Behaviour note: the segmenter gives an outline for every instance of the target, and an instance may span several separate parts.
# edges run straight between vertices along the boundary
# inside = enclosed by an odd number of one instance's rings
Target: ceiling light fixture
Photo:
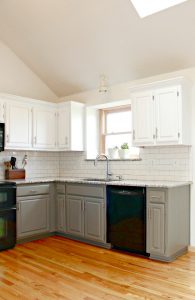
[[[150,15],[161,11],[171,7],[182,3],[188,1],[186,0],[146,0],[131,0],[131,1],[140,17],[143,18]]]
[[[106,93],[108,90],[108,82],[107,77],[103,74],[102,73],[99,77],[99,82],[100,80],[99,87],[99,93]]]

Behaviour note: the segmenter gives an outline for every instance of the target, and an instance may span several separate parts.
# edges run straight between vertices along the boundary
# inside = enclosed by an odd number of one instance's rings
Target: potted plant
[[[121,149],[119,149],[119,155],[120,159],[128,159],[130,154],[129,146],[128,143],[124,143],[121,145]]]
[[[118,147],[116,146],[113,148],[108,148],[108,154],[110,159],[117,159],[118,157]]]

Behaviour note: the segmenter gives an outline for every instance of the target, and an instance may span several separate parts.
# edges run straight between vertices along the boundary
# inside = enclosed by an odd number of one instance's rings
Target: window
[[[131,121],[132,115],[130,106],[120,106],[122,107],[117,107],[106,109],[100,110],[100,153],[104,153],[108,154],[108,149],[117,147],[120,149],[122,144],[128,143],[130,151],[130,158],[134,158],[139,156],[139,148],[132,147],[132,123]]]
[[[149,15],[153,14],[166,9],[173,6],[180,4],[188,0],[152,0],[148,1],[144,0],[131,0],[131,1],[138,13],[141,18],[145,17]]]

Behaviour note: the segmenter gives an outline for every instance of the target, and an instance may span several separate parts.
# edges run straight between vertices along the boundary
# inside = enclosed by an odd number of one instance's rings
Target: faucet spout
[[[97,155],[96,159],[94,161],[94,166],[96,166],[98,160],[102,160],[100,159],[105,158],[106,164],[106,179],[109,179],[109,176],[113,175],[109,172],[109,161],[108,156],[104,154],[99,154],[101,155]]]

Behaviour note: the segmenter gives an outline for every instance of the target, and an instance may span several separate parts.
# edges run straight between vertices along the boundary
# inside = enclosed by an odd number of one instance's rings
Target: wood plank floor
[[[8,300],[17,299],[22,299],[29,300],[34,299],[49,300],[54,299],[77,300],[96,300],[100,299],[111,300],[134,299],[190,299],[195,300],[195,253],[189,253],[183,256],[172,263],[163,263],[150,260],[146,258],[142,258],[92,246],[69,240],[62,237],[56,236],[19,245],[10,250],[0,252],[0,299]]]

